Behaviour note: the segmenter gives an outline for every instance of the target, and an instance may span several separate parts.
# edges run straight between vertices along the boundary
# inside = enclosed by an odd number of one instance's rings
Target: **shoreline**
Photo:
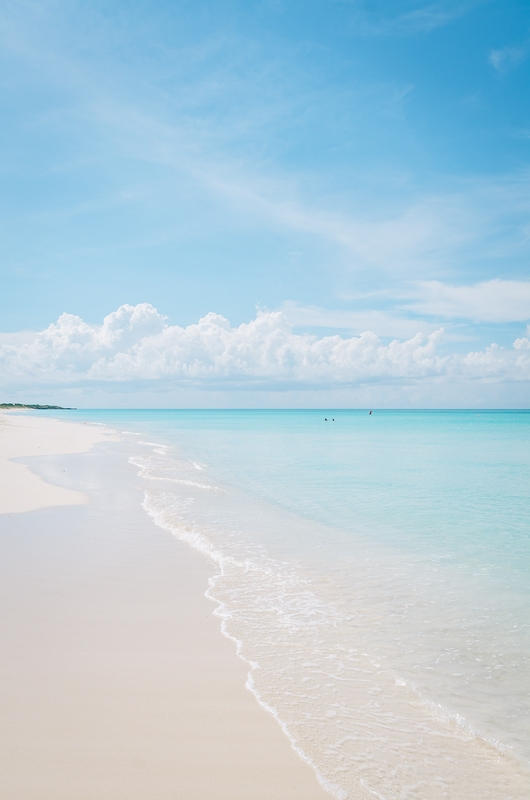
[[[28,695],[28,685],[42,685],[30,709],[33,729],[43,694],[60,698],[40,716],[56,724],[56,707],[83,705],[88,671],[91,702],[73,715],[84,724],[73,736],[62,733],[43,764],[54,763],[56,779],[69,774],[64,764],[76,763],[75,784],[92,790],[91,797],[114,798],[116,784],[127,798],[276,798],[297,800],[330,797],[358,800],[401,793],[432,800],[527,796],[528,766],[488,734],[488,710],[510,708],[502,695],[485,693],[486,730],[451,704],[451,695],[438,692],[439,680],[421,687],[407,672],[407,658],[431,658],[424,624],[410,628],[420,636],[402,660],[392,644],[396,629],[380,615],[399,611],[387,592],[400,587],[403,561],[383,550],[369,553],[350,547],[346,581],[331,560],[321,572],[308,559],[295,563],[297,534],[306,551],[307,539],[334,536],[334,530],[309,528],[307,519],[273,506],[218,478],[225,453],[195,450],[200,429],[183,441],[167,419],[165,426],[149,424],[149,416],[119,420],[104,412],[92,427],[99,435],[118,425],[118,441],[103,442],[79,455],[26,457],[23,462],[47,484],[91,498],[89,503],[0,517],[0,594],[4,594],[0,618],[2,703],[9,706],[9,694]],[[69,608],[72,625],[54,624],[39,647],[23,653],[14,629],[3,638],[6,619],[22,608],[27,642],[42,634],[30,619],[45,608],[58,623]],[[432,575],[417,558],[412,565],[419,575],[399,604],[409,603],[420,623],[440,587],[443,606],[452,586],[445,572],[423,597],[411,596]],[[39,653],[30,682],[14,680],[6,657],[17,650],[20,674]],[[71,792],[39,794],[42,776],[39,783],[5,799],[72,797]],[[75,679],[77,694],[50,686],[50,672]],[[441,625],[467,614],[463,597],[440,616]],[[49,727],[42,736],[33,736],[32,754],[41,752]],[[20,715],[9,712],[6,729],[17,727]],[[96,785],[86,759],[104,774]],[[64,671],[59,652],[78,662]],[[69,752],[73,743],[92,753],[90,757]],[[34,759],[18,769],[23,776],[35,770]],[[503,648],[493,634],[494,658]],[[54,652],[52,670],[46,666],[50,647]],[[93,644],[71,644],[81,635]],[[350,597],[353,577],[359,597]],[[107,731],[115,731],[101,750]],[[49,597],[34,594],[39,585]],[[73,721],[62,714],[62,725]]]
[[[310,521],[270,505],[219,477],[224,455],[222,433],[218,452],[195,448],[193,439],[170,434],[171,426],[168,418],[167,437],[159,424],[126,433],[140,437],[138,444],[151,449],[133,461],[144,478],[147,508],[160,525],[211,558],[218,568],[210,593],[227,613],[223,620],[225,632],[238,642],[247,664],[259,663],[253,688],[260,702],[271,709],[289,737],[324,778],[332,794],[358,798],[361,785],[379,796],[405,791],[411,797],[433,798],[527,797],[528,775],[527,763],[511,756],[510,747],[499,749],[497,736],[488,737],[479,724],[464,725],[466,719],[452,707],[450,693],[425,692],[406,671],[407,664],[388,656],[396,629],[385,623],[397,611],[388,595],[401,585],[391,579],[407,565],[383,551],[369,554],[377,570],[369,569],[364,583],[358,571],[348,573],[356,578],[360,595],[340,606],[352,587],[348,579],[340,585],[340,573],[331,572],[339,582],[326,587],[326,575],[306,561],[296,565],[287,553],[269,533],[272,529],[296,538],[294,527],[303,520],[303,541],[306,548]],[[397,598],[422,617],[440,587],[442,605],[451,587],[442,576],[428,596],[414,596],[418,582],[411,573],[410,591]],[[424,641],[415,642],[408,659],[431,658]],[[385,605],[369,607],[361,594]],[[360,572],[367,553],[358,549]],[[419,573],[420,583],[431,576],[428,570]],[[446,616],[451,622],[458,610],[455,605]],[[429,632],[422,624],[416,629],[420,637]],[[315,539],[332,531],[312,531]],[[421,743],[423,757],[419,757],[416,744]],[[416,559],[412,568],[424,566]]]
[[[156,525],[141,507],[142,497],[134,467],[126,462],[126,445],[93,426],[41,418],[1,414],[0,429],[1,482],[17,489],[3,494],[0,510],[1,546],[1,635],[0,680],[4,720],[1,765],[5,797],[11,800],[66,800],[139,798],[239,799],[324,800],[330,796],[318,783],[314,771],[297,755],[275,719],[261,708],[245,686],[248,668],[237,656],[233,643],[223,635],[212,602],[205,597],[211,570],[205,559]],[[25,465],[7,459],[24,459]]]

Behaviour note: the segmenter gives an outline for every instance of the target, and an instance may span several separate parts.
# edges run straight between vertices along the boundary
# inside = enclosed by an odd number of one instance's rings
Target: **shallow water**
[[[252,665],[250,684],[262,703],[277,716],[297,748],[314,766],[323,782],[338,797],[354,797],[361,788],[379,798],[527,798],[530,790],[530,582],[530,412],[445,412],[273,411],[69,411],[67,419],[105,423],[121,431],[145,485],[145,508],[159,524],[204,552],[216,565],[209,592],[219,603],[225,632],[237,641],[242,656]]]

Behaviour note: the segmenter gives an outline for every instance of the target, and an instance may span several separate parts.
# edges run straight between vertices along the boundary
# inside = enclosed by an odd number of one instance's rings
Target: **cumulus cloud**
[[[244,382],[248,385],[264,386],[353,385],[371,381],[419,380],[423,378],[443,376],[467,380],[530,380],[530,352],[527,338],[518,339],[512,351],[493,345],[485,350],[464,355],[442,355],[439,351],[444,329],[384,344],[375,333],[369,331],[353,337],[300,335],[295,333],[282,312],[261,312],[251,321],[233,328],[227,319],[211,312],[194,324],[184,327],[167,324],[166,319],[151,305],[145,303],[135,306],[125,305],[107,316],[100,326],[89,325],[79,317],[66,313],[30,342],[0,344],[0,373],[4,386],[35,384],[44,385],[65,385],[83,382],[169,382],[184,385],[233,385]]]

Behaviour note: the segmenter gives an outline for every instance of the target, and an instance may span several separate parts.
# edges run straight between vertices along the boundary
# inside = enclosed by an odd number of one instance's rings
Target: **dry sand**
[[[1,482],[9,483],[9,493],[3,494],[0,520],[0,799],[5,800],[321,800],[331,797],[318,784],[312,769],[295,754],[277,722],[258,705],[253,695],[244,688],[247,668],[236,656],[234,644],[222,636],[213,604],[204,597],[211,568],[207,561],[155,525],[141,509],[134,468],[127,463],[124,444],[100,444],[85,454],[51,458],[52,453],[81,453],[106,436],[96,428],[31,417],[3,415],[0,431]],[[40,453],[49,458],[25,459],[58,487],[5,459]]]
[[[27,465],[15,462],[10,459],[32,456],[86,452],[95,444],[113,436],[99,427],[20,415],[15,416],[12,412],[0,413],[0,513],[15,513],[28,511],[43,507],[80,504],[88,502],[87,494],[66,489],[47,483],[29,469]]]

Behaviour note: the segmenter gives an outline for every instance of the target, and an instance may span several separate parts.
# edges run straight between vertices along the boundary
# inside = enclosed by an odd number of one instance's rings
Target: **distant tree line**
[[[24,409],[47,410],[77,410],[72,408],[66,408],[54,405],[27,404],[13,403],[0,403],[0,409]]]

